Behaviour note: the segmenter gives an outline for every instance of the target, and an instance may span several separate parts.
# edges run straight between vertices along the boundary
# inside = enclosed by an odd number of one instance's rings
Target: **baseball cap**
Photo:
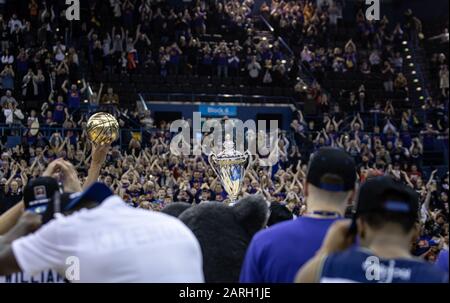
[[[311,156],[308,168],[306,179],[307,182],[321,189],[335,192],[348,191],[354,189],[356,181],[356,165],[354,159],[347,153],[341,149],[329,147],[322,147]],[[326,175],[332,175],[337,177],[335,178],[325,178]]]
[[[25,209],[33,212],[41,214],[45,212],[49,203],[54,196],[56,192],[61,191],[57,180],[51,177],[38,177],[28,182],[24,189],[23,196]]]
[[[412,189],[388,176],[381,176],[368,179],[360,188],[356,206],[356,216],[366,213],[379,212],[402,213],[409,214],[414,217],[418,217],[419,205],[418,194]],[[394,199],[389,197],[396,197]]]
[[[95,182],[85,190],[81,192],[71,193],[64,193],[61,197],[61,201],[63,206],[62,209],[67,211],[72,209],[78,205],[83,202],[90,201],[100,203],[104,201],[108,197],[114,195],[110,188],[103,183]]]
[[[51,177],[39,177],[28,182],[24,190],[24,199],[25,209],[40,214],[44,214],[46,213],[52,217],[54,212],[57,211],[54,204],[57,197],[59,200],[59,204],[58,209],[65,211],[71,210],[82,202],[87,201],[93,201],[100,204],[101,202],[113,194],[109,187],[102,183],[98,182],[94,183],[85,190],[81,192],[71,193],[63,192],[58,183],[57,180]]]

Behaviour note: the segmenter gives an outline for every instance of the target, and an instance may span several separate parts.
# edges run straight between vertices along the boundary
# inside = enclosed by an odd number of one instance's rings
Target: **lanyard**
[[[314,211],[310,213],[307,214],[319,216],[326,218],[341,218],[342,216],[338,212],[330,211]]]

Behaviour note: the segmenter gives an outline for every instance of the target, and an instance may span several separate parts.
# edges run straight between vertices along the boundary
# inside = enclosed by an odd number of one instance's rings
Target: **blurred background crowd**
[[[137,93],[143,89],[191,92],[200,91],[289,96],[293,98],[291,127],[279,132],[280,159],[274,167],[251,166],[246,175],[241,194],[262,193],[271,203],[283,205],[296,216],[301,216],[305,209],[302,183],[310,154],[324,145],[345,149],[358,162],[360,183],[369,175],[390,175],[420,192],[422,233],[416,244],[415,254],[433,262],[442,248],[448,248],[448,194],[449,186],[448,153],[448,23],[430,29],[410,10],[405,11],[401,22],[390,21],[385,15],[380,21],[367,21],[359,1],[270,1],[239,0],[225,1],[193,1],[175,9],[165,0],[135,0],[83,1],[82,20],[77,23],[66,21],[64,1],[0,1],[0,124],[1,128],[0,191],[0,215],[22,199],[22,190],[27,181],[42,174],[48,162],[61,157],[73,162],[82,178],[87,175],[91,147],[84,130],[89,113],[100,110],[112,112],[119,119],[121,138],[112,146],[100,178],[131,206],[157,210],[174,201],[197,203],[211,200],[227,202],[226,193],[204,156],[177,156],[170,153],[170,121],[156,121],[150,109],[136,105]],[[343,22],[343,9],[352,5],[354,13],[351,22]]]

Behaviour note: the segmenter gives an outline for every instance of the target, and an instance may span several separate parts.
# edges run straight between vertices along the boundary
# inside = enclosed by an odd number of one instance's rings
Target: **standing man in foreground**
[[[329,227],[334,221],[343,218],[347,206],[353,199],[356,181],[356,170],[353,158],[344,151],[333,148],[321,148],[311,157],[304,187],[307,207],[307,213],[303,216],[293,220],[277,224],[256,234],[253,238],[247,251],[240,277],[240,283],[292,283],[299,268],[311,258],[320,247]]]
[[[439,283],[448,282],[448,275],[431,264],[412,256],[410,252],[411,246],[417,235],[417,227],[419,203],[417,194],[406,186],[388,177],[383,176],[370,179],[361,186],[355,217],[352,225],[350,221],[338,221],[330,229],[318,254],[305,265],[299,272],[296,281],[302,283],[311,283],[315,282],[328,283]],[[358,246],[353,246],[356,236],[356,232],[360,241]]]

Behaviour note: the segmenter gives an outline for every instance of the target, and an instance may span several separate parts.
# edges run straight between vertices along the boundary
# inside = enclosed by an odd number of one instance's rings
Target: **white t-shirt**
[[[52,268],[63,274],[68,278],[80,276],[71,282],[112,282],[197,283],[204,282],[201,248],[193,233],[178,219],[164,214],[141,209],[130,208],[117,196],[112,196],[107,199],[98,207],[91,209],[84,209],[66,217],[61,215],[39,229],[35,233],[19,239],[12,243],[12,250],[22,271],[32,274],[38,273],[45,269]],[[67,277],[66,270],[71,276]]]

